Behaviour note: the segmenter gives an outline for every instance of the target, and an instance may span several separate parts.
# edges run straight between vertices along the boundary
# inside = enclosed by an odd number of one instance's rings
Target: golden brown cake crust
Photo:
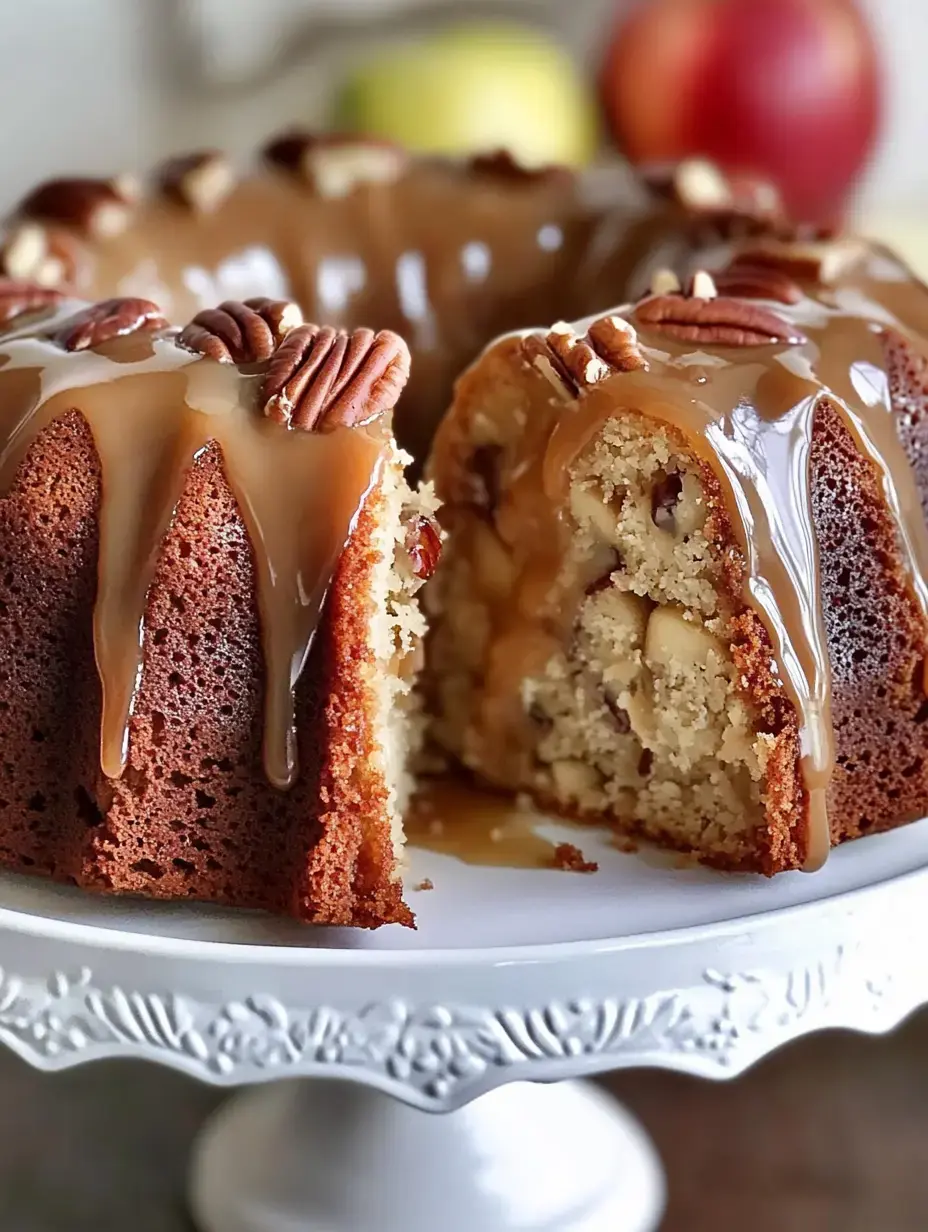
[[[830,793],[834,842],[890,828],[923,815],[928,807],[928,707],[924,685],[925,630],[899,550],[896,526],[886,506],[881,478],[872,462],[864,458],[835,410],[823,403],[818,416],[811,458],[816,533],[821,547],[824,610],[834,684],[833,712],[838,757]],[[925,405],[924,364],[899,340],[886,345],[896,424],[920,484],[923,502],[928,493],[917,425],[906,424],[906,408]]]

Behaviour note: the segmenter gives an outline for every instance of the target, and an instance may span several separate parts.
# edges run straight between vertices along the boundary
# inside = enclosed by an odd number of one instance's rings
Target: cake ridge
[[[213,440],[221,449],[226,475],[249,530],[255,556],[267,672],[265,761],[269,780],[282,789],[291,786],[297,775],[292,694],[303,669],[333,571],[359,511],[379,481],[388,440],[389,413],[402,385],[403,364],[392,386],[371,385],[362,428],[331,424],[333,431],[286,433],[262,409],[255,368],[268,369],[280,344],[296,325],[284,305],[268,301],[255,308],[228,303],[200,316],[215,328],[217,318],[264,327],[249,352],[242,337],[237,364],[191,350],[189,331],[163,332],[167,322],[145,301],[115,300],[79,308],[64,300],[54,317],[22,313],[0,337],[5,370],[22,372],[28,388],[0,408],[2,477],[7,487],[24,452],[44,427],[65,409],[78,409],[91,428],[102,468],[101,538],[98,594],[94,620],[96,653],[103,691],[101,766],[108,778],[119,778],[125,766],[133,704],[141,663],[146,598],[161,543],[170,524],[193,458]],[[121,399],[132,399],[132,427],[127,433]],[[38,395],[34,388],[40,362],[44,365]],[[196,336],[203,346],[205,327],[200,319]],[[301,398],[312,394],[311,378],[301,389]],[[267,320],[276,321],[280,332],[275,340]]]

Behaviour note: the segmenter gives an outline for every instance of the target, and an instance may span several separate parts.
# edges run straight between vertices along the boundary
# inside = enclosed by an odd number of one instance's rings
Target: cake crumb
[[[425,878],[414,887],[417,891],[430,891],[434,889],[434,884],[430,878]]]
[[[428,829],[429,834],[434,837],[441,837],[444,832],[444,823],[440,820],[434,820],[430,822]]]
[[[582,850],[570,843],[560,843],[555,848],[553,858],[554,867],[562,870],[583,873],[590,873],[597,872],[599,868],[598,863],[586,860]]]
[[[639,843],[633,838],[617,834],[614,840],[615,847],[621,852],[625,854],[636,854],[639,850]]]
[[[490,841],[495,844],[503,841],[504,835],[504,831],[502,827],[494,827],[490,829],[489,834]]]

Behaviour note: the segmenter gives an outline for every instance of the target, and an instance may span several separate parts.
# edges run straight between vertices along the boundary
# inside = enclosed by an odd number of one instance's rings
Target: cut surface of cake
[[[699,271],[684,286],[668,272],[640,302],[585,321],[501,338],[462,377],[429,461],[449,538],[442,564],[427,596],[431,620],[427,684],[435,738],[470,771],[497,787],[531,794],[545,809],[610,823],[726,868],[770,873],[821,864],[831,844],[921,817],[928,809],[928,702],[926,672],[928,295],[890,256],[851,241],[793,238],[749,239],[728,253],[716,279]]]
[[[98,890],[262,908],[311,922],[371,926],[412,920],[401,890],[402,815],[410,785],[407,766],[421,726],[412,689],[424,624],[415,595],[440,550],[430,494],[409,489],[390,429],[391,413],[408,376],[409,351],[395,334],[358,329],[352,333],[303,323],[295,304],[261,299],[202,312],[178,335],[149,301],[126,298],[83,304],[30,284],[0,281],[0,433],[3,439],[0,553],[0,738],[4,750],[0,790],[0,864]]]

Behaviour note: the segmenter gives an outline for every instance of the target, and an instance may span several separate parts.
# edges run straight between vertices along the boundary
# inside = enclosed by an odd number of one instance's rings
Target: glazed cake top
[[[274,139],[263,149],[262,167],[237,176],[228,160],[215,151],[192,154],[157,167],[144,186],[130,177],[53,180],[28,194],[9,221],[0,266],[11,276],[69,288],[84,299],[138,295],[155,301],[169,320],[179,324],[223,299],[261,295],[296,299],[308,318],[350,328],[361,325],[394,330],[406,339],[414,359],[412,377],[397,420],[400,443],[422,457],[457,375],[489,339],[528,321],[577,316],[645,291],[654,265],[674,261],[715,238],[767,226],[779,215],[776,199],[764,185],[726,181],[708,165],[690,162],[673,172],[658,170],[644,183],[618,171],[575,174],[558,167],[525,168],[503,153],[466,160],[414,159],[399,147],[362,138],[320,136],[299,132]]]

